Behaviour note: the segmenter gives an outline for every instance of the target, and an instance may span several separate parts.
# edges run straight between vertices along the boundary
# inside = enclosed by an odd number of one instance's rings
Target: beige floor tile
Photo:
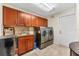
[[[70,49],[67,47],[61,45],[55,44],[53,44],[41,50],[37,48],[38,49],[34,49],[34,50],[27,53],[21,56],[69,56],[70,54]]]

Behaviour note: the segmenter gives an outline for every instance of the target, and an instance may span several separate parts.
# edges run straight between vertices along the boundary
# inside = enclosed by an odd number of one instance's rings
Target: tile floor
[[[48,47],[41,50],[39,49],[38,48],[31,51],[21,56],[69,56],[70,54],[70,49],[67,47],[61,45],[55,44],[53,44],[49,46]]]

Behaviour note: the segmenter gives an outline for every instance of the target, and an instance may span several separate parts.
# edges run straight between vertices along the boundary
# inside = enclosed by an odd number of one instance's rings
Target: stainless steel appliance
[[[42,49],[52,44],[53,44],[53,39],[54,37],[53,32],[53,28],[51,27],[43,27],[45,28],[40,28],[40,36],[38,37],[39,43],[39,48]]]
[[[13,36],[0,36],[0,56],[11,56],[15,55],[15,47],[14,43],[15,39],[14,41],[15,37]]]
[[[54,36],[53,32],[53,28],[52,27],[48,27],[47,29],[48,33],[48,38],[49,40],[53,40]]]

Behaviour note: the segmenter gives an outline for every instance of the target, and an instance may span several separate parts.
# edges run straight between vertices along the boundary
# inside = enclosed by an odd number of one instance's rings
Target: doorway
[[[39,34],[40,28],[39,27],[35,27],[34,30],[34,49],[39,48]]]

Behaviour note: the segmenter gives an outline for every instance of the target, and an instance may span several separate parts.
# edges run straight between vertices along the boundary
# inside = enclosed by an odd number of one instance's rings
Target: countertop
[[[0,36],[0,39],[12,38],[15,38],[17,36],[13,35],[7,35],[5,36]]]
[[[28,34],[30,35],[17,35],[17,37],[21,37],[28,36],[35,36],[31,34],[32,35]]]
[[[0,36],[0,39],[12,38],[20,37],[29,36],[35,36],[32,34],[28,34],[30,35],[12,35]]]

